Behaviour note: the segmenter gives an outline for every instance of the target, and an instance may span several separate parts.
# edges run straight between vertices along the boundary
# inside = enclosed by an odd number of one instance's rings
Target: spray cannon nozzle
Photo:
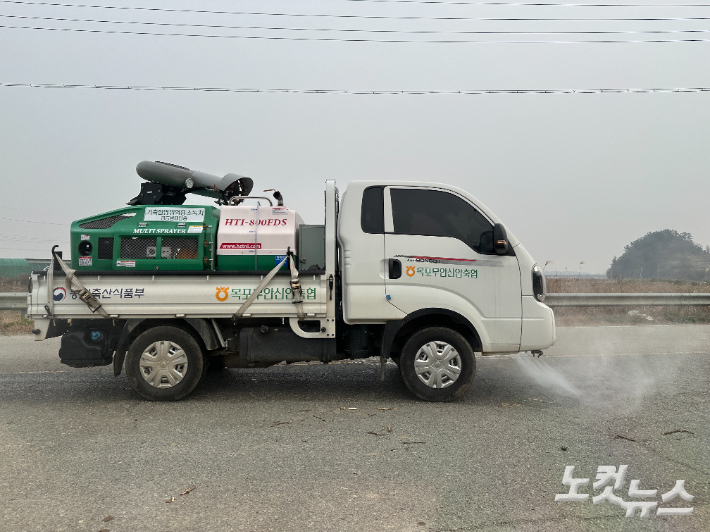
[[[143,161],[136,166],[137,174],[150,183],[142,183],[140,194],[130,201],[128,205],[179,205],[185,202],[185,193],[192,193],[213,198],[225,202],[234,196],[247,196],[253,188],[253,179],[233,173],[229,173],[222,177],[209,174],[177,165],[158,161]]]
[[[283,198],[280,192],[280,191],[273,189],[267,189],[262,192],[272,192],[273,190],[273,196],[277,201],[278,206],[282,206],[284,205],[283,200]]]
[[[538,358],[542,357],[543,353],[543,351],[539,350],[534,350],[530,352],[533,357],[537,357]]]

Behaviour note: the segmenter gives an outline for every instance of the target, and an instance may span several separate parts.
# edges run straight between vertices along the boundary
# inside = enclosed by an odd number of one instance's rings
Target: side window
[[[384,200],[383,187],[368,187],[363,194],[361,213],[361,227],[364,233],[379,234],[384,234]]]
[[[482,253],[493,253],[492,225],[485,217],[466,201],[452,194],[441,191],[421,189],[404,189],[390,188],[394,229],[394,233],[399,234],[452,237],[460,240],[476,251]]]

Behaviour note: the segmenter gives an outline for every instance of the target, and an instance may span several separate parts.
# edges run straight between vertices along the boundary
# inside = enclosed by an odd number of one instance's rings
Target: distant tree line
[[[667,229],[662,231],[650,232],[626,246],[623,254],[619,257],[614,257],[610,267],[606,272],[607,278],[613,279],[624,278],[639,278],[650,279],[654,278],[699,281],[710,280],[710,246],[702,247],[694,242],[691,233],[680,233],[674,230]]]

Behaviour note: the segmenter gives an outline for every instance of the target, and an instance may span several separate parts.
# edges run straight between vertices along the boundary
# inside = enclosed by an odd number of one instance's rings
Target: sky
[[[589,0],[551,6],[442,1],[286,0],[94,0],[98,6],[156,8],[149,10],[72,7],[76,0],[67,0],[63,6],[0,0],[0,227],[0,257],[47,258],[53,243],[68,252],[69,223],[76,219],[118,208],[138,193],[141,181],[134,168],[142,160],[167,161],[220,176],[232,172],[253,177],[256,191],[276,187],[308,223],[322,223],[324,180],[335,179],[341,192],[355,179],[410,180],[451,184],[466,190],[491,209],[539,262],[550,272],[570,270],[602,274],[630,242],[649,232],[668,228],[691,233],[698,244],[709,245],[710,93],[371,94],[378,91],[423,91],[710,88],[710,42],[631,42],[627,41],[710,39],[710,4],[687,0],[628,1],[637,7],[592,7]],[[266,91],[257,93],[34,88],[1,84],[32,84],[246,88]],[[343,94],[273,93],[267,89],[344,90]],[[125,34],[107,31],[221,35],[206,37]],[[629,18],[704,18],[709,20],[589,20]],[[234,13],[168,12],[163,9],[229,11]],[[581,31],[672,32],[676,33],[585,33]],[[54,31],[8,27],[58,28],[89,31]],[[558,19],[552,20],[470,20],[482,18]],[[620,39],[623,43],[581,42]],[[508,32],[568,32],[522,34]]]

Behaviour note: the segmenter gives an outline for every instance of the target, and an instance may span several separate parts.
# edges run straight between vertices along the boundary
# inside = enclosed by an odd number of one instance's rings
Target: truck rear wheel
[[[400,371],[406,385],[417,397],[429,401],[448,401],[456,399],[464,395],[470,386],[475,375],[475,357],[473,349],[463,336],[454,330],[443,327],[430,327],[413,334],[405,344],[400,359]]]
[[[189,333],[181,328],[170,326],[159,326],[141,333],[130,346],[126,359],[126,373],[131,384],[138,394],[149,400],[172,401],[182,399],[194,390],[203,375],[204,362],[202,350],[196,339]]]

